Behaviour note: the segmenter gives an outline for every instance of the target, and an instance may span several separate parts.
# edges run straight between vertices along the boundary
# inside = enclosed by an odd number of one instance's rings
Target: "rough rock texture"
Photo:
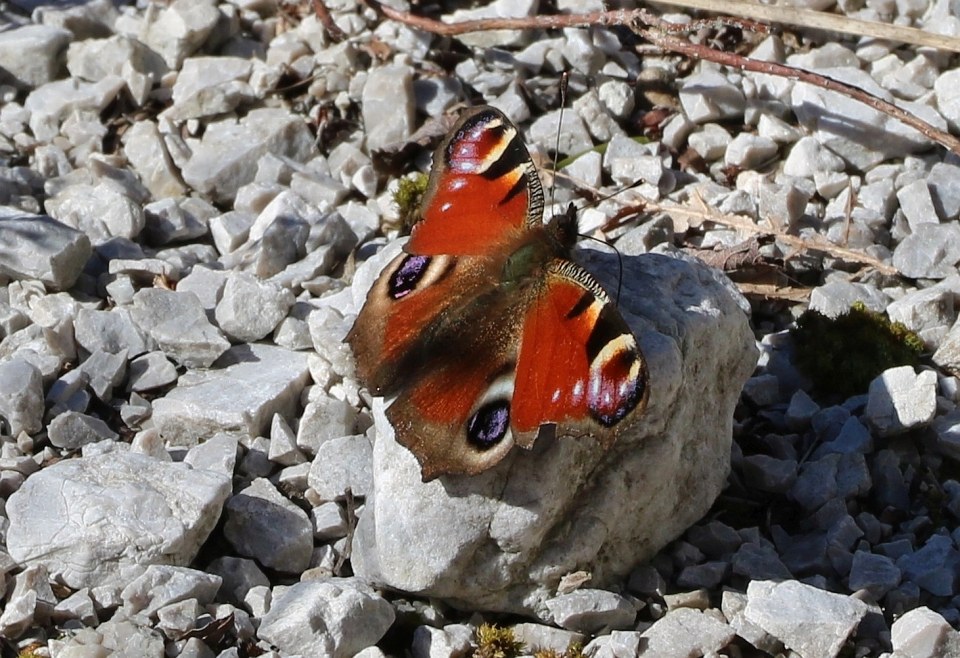
[[[459,606],[532,613],[549,619],[544,603],[552,596],[562,575],[581,570],[592,572],[594,584],[612,583],[686,529],[709,508],[722,487],[728,468],[732,411],[742,384],[755,366],[756,352],[739,296],[700,263],[658,255],[626,259],[620,310],[636,332],[649,365],[651,393],[648,409],[605,455],[589,440],[540,441],[531,452],[515,451],[496,467],[476,477],[446,477],[422,484],[418,464],[411,453],[396,443],[379,405],[373,469],[374,486],[354,542],[353,563],[356,574],[376,584],[447,599]],[[609,264],[601,255],[590,261]]]
[[[361,650],[376,644],[394,622],[395,614],[392,606],[368,586],[354,578],[329,578],[301,582],[289,588],[273,605],[262,621],[258,633],[261,638],[280,648],[285,654],[298,654],[319,658],[349,658]]]
[[[123,585],[134,574],[151,564],[187,565],[192,561],[219,518],[222,507],[230,491],[230,479],[220,474],[161,461],[139,454],[117,451],[95,456],[63,461],[41,471],[27,481],[6,503],[10,524],[7,534],[7,550],[18,563],[44,565],[54,577],[73,588]]]
[[[291,417],[299,395],[307,381],[308,375],[305,355],[273,346],[253,344],[231,348],[218,363],[222,367],[180,378],[178,387],[154,403],[154,421],[166,440],[176,445],[190,445],[217,432],[240,432],[254,436],[265,433],[275,412]]]

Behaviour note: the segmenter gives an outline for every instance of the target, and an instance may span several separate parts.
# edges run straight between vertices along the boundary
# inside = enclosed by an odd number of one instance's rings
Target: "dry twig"
[[[364,0],[365,3],[383,16],[439,35],[450,36],[479,31],[507,29],[553,29],[569,27],[610,26],[628,26],[641,36],[664,50],[737,68],[797,80],[848,96],[892,117],[917,130],[933,141],[960,155],[960,139],[931,125],[899,107],[860,89],[815,73],[772,62],[756,60],[736,54],[716,50],[704,45],[694,44],[671,35],[677,28],[643,9],[592,12],[584,14],[549,15],[515,18],[496,18],[465,21],[450,24],[387,7],[376,0]]]
[[[758,225],[748,218],[740,215],[725,214],[708,205],[699,194],[694,192],[693,200],[691,205],[662,204],[651,200],[643,200],[645,210],[663,212],[673,220],[679,233],[685,231],[687,227],[697,227],[706,221],[736,229],[745,233],[772,237],[784,244],[802,251],[820,251],[840,259],[865,265],[885,274],[894,275],[900,273],[897,269],[880,260],[859,251],[840,246],[819,235],[808,237],[799,237],[777,229],[771,229]]]
[[[761,20],[798,27],[824,30],[856,36],[869,37],[956,52],[960,52],[960,38],[937,34],[914,28],[857,19],[841,15],[781,5],[765,5],[755,1],[739,0],[655,0],[660,4],[740,16],[753,20]]]
[[[340,42],[345,40],[347,36],[335,22],[323,0],[313,0],[313,7],[316,15],[326,30],[328,35],[333,42]]]

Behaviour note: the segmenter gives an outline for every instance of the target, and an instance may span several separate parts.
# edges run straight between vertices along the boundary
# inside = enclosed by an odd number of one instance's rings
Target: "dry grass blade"
[[[808,288],[788,287],[783,287],[770,284],[762,284],[743,282],[737,282],[736,285],[742,294],[755,297],[761,297],[768,300],[785,301],[797,303],[804,303],[808,301],[812,290]]]
[[[665,212],[675,222],[678,232],[683,232],[687,226],[696,227],[707,221],[739,230],[746,234],[753,234],[773,237],[785,245],[801,251],[820,251],[844,260],[869,266],[884,274],[895,275],[899,273],[897,269],[878,259],[858,251],[837,245],[819,235],[809,238],[804,238],[761,226],[746,217],[721,213],[705,202],[699,194],[694,193],[693,205],[668,205],[649,200],[644,200],[645,210]]]

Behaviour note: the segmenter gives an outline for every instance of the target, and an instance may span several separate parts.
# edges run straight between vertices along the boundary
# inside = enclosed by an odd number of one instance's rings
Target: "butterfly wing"
[[[528,281],[521,289],[497,289],[478,299],[434,342],[441,349],[421,361],[417,373],[401,391],[387,412],[399,442],[416,454],[425,481],[443,474],[476,474],[491,467],[505,457],[513,446],[532,447],[542,425],[559,424],[561,435],[590,435],[608,447],[615,439],[617,426],[628,414],[644,407],[647,397],[647,368],[631,331],[595,280],[574,262],[554,260],[543,278]]]
[[[648,394],[646,365],[633,333],[595,279],[575,262],[557,259],[551,263],[545,276],[545,281],[533,306],[525,316],[514,391],[512,422],[515,432],[521,434],[532,431],[547,423],[563,425],[563,434],[591,434],[607,447],[616,436],[612,429],[630,413],[645,406]]]
[[[579,265],[556,257],[564,254],[566,239],[542,227],[543,194],[535,169],[515,127],[497,109],[480,108],[466,114],[438,150],[422,212],[404,251],[379,275],[348,337],[356,358],[358,377],[376,394],[397,396],[387,411],[398,441],[416,455],[425,481],[443,474],[477,474],[504,458],[515,444],[529,449],[543,424],[562,423],[563,434],[592,434],[607,446],[615,436],[615,425],[646,401],[646,368],[632,334],[599,285]]]
[[[426,351],[435,351],[432,336],[442,333],[444,324],[471,300],[499,285],[504,262],[531,227],[542,225],[543,195],[539,177],[515,126],[499,110],[487,106],[466,111],[446,139],[438,146],[420,216],[404,249],[407,254],[399,256],[382,273],[371,290],[348,339],[354,351],[359,378],[377,394],[390,394],[399,390]]]
[[[517,241],[528,228],[541,225],[544,201],[542,186],[534,165],[516,127],[497,108],[481,107],[466,112],[434,154],[434,164],[422,207],[421,218],[414,226],[406,249],[411,253],[426,255],[490,255],[503,252],[504,248]]]

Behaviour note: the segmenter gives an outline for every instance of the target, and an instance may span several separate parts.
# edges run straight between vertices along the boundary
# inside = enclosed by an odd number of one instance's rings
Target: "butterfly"
[[[635,337],[597,280],[570,258],[577,237],[575,214],[565,213],[543,223],[544,196],[539,176],[517,128],[497,109],[483,105],[465,112],[437,149],[420,212],[404,250],[379,274],[347,338],[355,357],[358,379],[377,395],[396,397],[385,412],[399,442],[418,458],[424,483],[445,474],[477,474],[498,464],[514,446],[531,449],[542,427],[555,426],[557,436],[594,437],[605,450],[612,444],[626,417],[643,412],[648,396],[648,371]]]

